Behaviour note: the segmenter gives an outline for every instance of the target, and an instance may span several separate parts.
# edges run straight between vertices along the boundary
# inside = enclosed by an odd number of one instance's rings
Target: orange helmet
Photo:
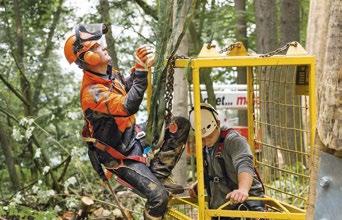
[[[100,56],[96,53],[89,50],[96,44],[100,45],[104,42],[105,44],[105,38],[101,36],[106,32],[107,29],[105,25],[101,24],[93,24],[91,25],[80,25],[76,26],[75,31],[76,33],[68,37],[65,43],[64,48],[64,54],[66,58],[70,64],[74,62],[80,64],[83,62],[90,65],[96,65],[100,63]]]
[[[67,60],[70,64],[74,62],[78,59],[81,54],[85,53],[89,53],[96,54],[96,53],[89,51],[96,43],[97,45],[97,41],[86,41],[82,43],[82,47],[79,51],[75,51],[74,49],[74,45],[76,41],[76,37],[75,34],[74,34],[67,38],[65,45],[64,46],[64,54]],[[87,56],[83,56],[85,57],[89,57],[89,55]]]

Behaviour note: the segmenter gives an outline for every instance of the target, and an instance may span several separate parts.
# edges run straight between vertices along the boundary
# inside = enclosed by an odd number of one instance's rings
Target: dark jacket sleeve
[[[254,175],[253,156],[248,143],[247,144],[247,140],[239,135],[235,135],[233,137],[227,138],[226,137],[225,144],[225,148],[224,148],[231,157],[234,167],[238,174],[242,172],[246,172],[252,174],[250,175]]]
[[[122,79],[124,83],[126,91],[127,92],[130,90],[133,84],[134,79],[135,75],[136,74],[131,74],[127,77]]]
[[[142,101],[144,96],[144,93],[147,87],[147,72],[137,71],[134,73],[134,77],[132,85],[127,94],[124,105],[126,109],[129,114],[134,114],[137,112]]]

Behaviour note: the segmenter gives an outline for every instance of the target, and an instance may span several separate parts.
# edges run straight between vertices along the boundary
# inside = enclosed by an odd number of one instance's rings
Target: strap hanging
[[[139,162],[146,164],[146,158],[144,157],[135,155],[131,156],[126,156],[121,153],[112,147],[104,143],[102,143],[98,140],[94,138],[86,137],[82,137],[83,141],[93,143],[93,144],[96,148],[109,154],[114,158],[118,160],[131,160]]]

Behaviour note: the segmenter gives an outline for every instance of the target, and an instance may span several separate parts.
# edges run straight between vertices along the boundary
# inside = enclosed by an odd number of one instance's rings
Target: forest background
[[[77,23],[101,23],[112,24],[106,41],[115,67],[127,75],[133,63],[133,54],[136,47],[148,43],[157,47],[157,64],[155,72],[156,76],[161,72],[165,61],[174,49],[178,55],[195,56],[199,53],[203,43],[213,41],[223,48],[237,41],[242,41],[250,52],[265,53],[273,50],[291,41],[297,41],[318,57],[318,80],[325,74],[330,74],[329,82],[318,86],[318,90],[324,93],[328,85],[333,84],[332,90],[338,96],[334,79],[338,78],[337,69],[341,66],[340,61],[333,70],[322,64],[336,61],[341,48],[331,60],[325,58],[338,47],[338,43],[326,39],[337,39],[341,33],[337,30],[337,36],[329,35],[328,24],[341,21],[341,3],[337,1],[325,1],[320,6],[317,1],[299,0],[188,0],[181,1],[107,0],[78,1],[64,0],[0,0],[0,50],[2,57],[0,66],[0,216],[27,216],[53,218],[67,211],[76,211],[79,207],[79,198],[85,195],[92,197],[95,201],[97,209],[103,206],[105,210],[116,210],[110,195],[91,167],[87,155],[87,147],[81,142],[80,133],[83,123],[82,113],[79,104],[79,90],[82,73],[75,65],[69,65],[63,55],[63,47],[66,37]],[[202,70],[201,75],[201,83],[206,85],[209,97],[209,102],[215,105],[213,83],[246,84],[246,77],[242,70],[231,71],[227,74],[224,70],[218,70],[208,74],[211,70]],[[187,114],[188,101],[187,96],[188,78],[184,72],[175,81],[174,107],[172,111],[176,114]],[[335,124],[324,124],[330,118],[336,116],[332,115],[323,118],[318,130],[320,140],[319,145],[338,151],[338,139],[327,139],[330,133],[337,135],[334,129]],[[125,199],[124,204],[139,217],[143,208],[142,199],[123,190],[119,195]],[[178,181],[186,183],[192,180],[189,172],[175,177]],[[138,118],[138,123],[147,119],[146,107],[142,106]],[[155,93],[156,99],[163,99],[163,93]],[[241,111],[240,120],[246,120],[246,114]],[[318,107],[321,106],[320,99],[325,99],[323,94],[318,100]],[[186,172],[186,169],[179,169],[175,173]],[[179,163],[188,164],[185,159]],[[337,105],[332,105],[336,109],[341,107]]]

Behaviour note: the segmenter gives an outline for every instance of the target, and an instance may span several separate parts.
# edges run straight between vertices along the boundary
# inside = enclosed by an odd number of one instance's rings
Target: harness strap
[[[224,177],[226,181],[227,185],[230,190],[231,191],[232,191],[238,188],[237,184],[235,184],[235,183],[230,177],[227,172],[225,167],[225,163],[223,158],[224,157],[220,156],[218,157],[217,158],[219,163]]]
[[[146,164],[146,158],[141,156],[135,155],[130,156],[126,156],[121,153],[112,147],[104,143],[102,143],[98,140],[94,138],[86,137],[82,137],[83,141],[87,142],[91,142],[96,148],[109,154],[114,158],[121,161],[124,160],[131,160]]]
[[[232,133],[230,132],[235,130],[231,128],[230,129],[222,130],[220,133],[220,138],[218,146],[215,153],[215,156],[218,160],[223,174],[227,181],[226,180],[229,189],[237,189],[238,187],[232,180],[229,176],[225,168],[225,164],[222,154],[224,147],[224,141],[227,136],[231,134]],[[263,189],[263,192],[265,192],[265,188],[260,176],[255,166],[254,165],[254,170],[256,174],[258,180],[261,184]]]

